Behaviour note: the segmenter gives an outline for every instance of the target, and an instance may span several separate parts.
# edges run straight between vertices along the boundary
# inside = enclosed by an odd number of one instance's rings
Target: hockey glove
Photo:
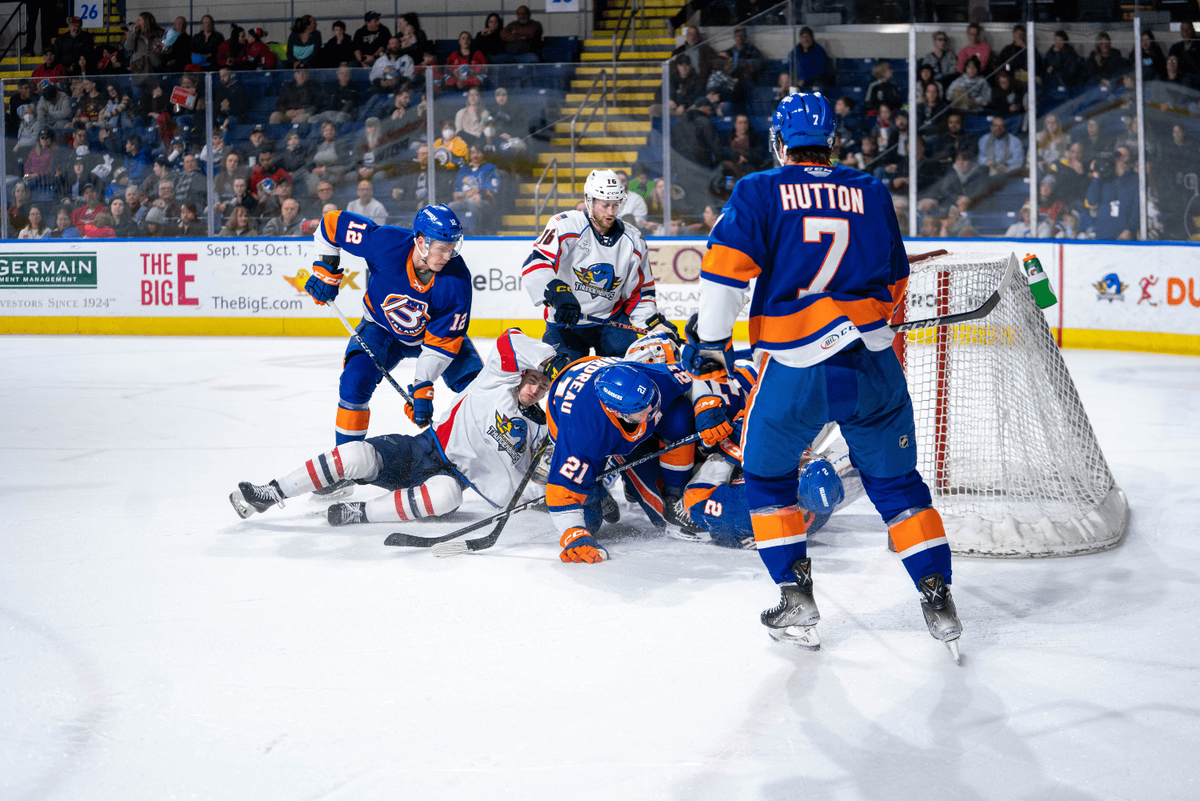
[[[694,378],[701,380],[720,378],[728,375],[728,359],[732,353],[731,336],[719,340],[708,342],[700,340],[697,331],[698,313],[692,315],[685,327],[687,342],[683,349],[682,356],[683,365]]]
[[[721,398],[715,395],[704,395],[694,402],[695,426],[705,445],[709,447],[714,447],[731,435],[734,429],[725,411],[725,403]]]
[[[329,301],[335,300],[338,294],[342,277],[344,271],[339,267],[331,265],[324,261],[316,261],[313,266],[312,273],[305,284],[305,291],[309,293],[318,305],[324,305]]]
[[[563,548],[560,558],[563,562],[588,563],[600,563],[609,557],[607,551],[601,547],[586,528],[569,528],[561,537],[560,544]]]
[[[413,402],[405,405],[405,413],[413,423],[420,427],[429,426],[432,420],[434,389],[432,382],[426,381],[409,385],[408,390]]]
[[[553,279],[547,285],[544,293],[546,304],[555,310],[555,322],[570,328],[578,324],[581,314],[581,306],[568,285],[560,279]]]
[[[653,333],[662,333],[669,337],[678,347],[684,346],[684,340],[680,336],[677,328],[660,313],[656,313],[646,321],[646,328]]]

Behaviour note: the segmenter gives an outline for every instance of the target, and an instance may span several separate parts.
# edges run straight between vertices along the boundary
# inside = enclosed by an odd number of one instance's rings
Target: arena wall
[[[0,246],[0,333],[239,336],[345,336],[340,323],[302,291],[313,248],[309,240],[256,239],[152,240],[101,240],[9,241]],[[1049,274],[1060,302],[1046,311],[1048,323],[1064,347],[1146,351],[1200,355],[1200,246],[1184,244],[923,239],[910,243],[910,253],[932,250],[1037,253]],[[492,337],[513,325],[540,336],[543,322],[521,285],[520,270],[530,247],[528,240],[477,238],[466,241],[463,254],[474,275],[475,291],[470,335]],[[682,322],[696,310],[704,239],[650,239],[650,256],[657,281],[660,308],[668,318]],[[352,319],[359,315],[367,269],[362,259],[344,257],[347,276],[338,304]],[[746,337],[744,310],[737,335]]]

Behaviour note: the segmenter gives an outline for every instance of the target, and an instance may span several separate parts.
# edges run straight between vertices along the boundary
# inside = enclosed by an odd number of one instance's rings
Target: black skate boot
[[[922,597],[921,605],[924,617],[931,635],[946,645],[956,663],[962,664],[957,642],[963,631],[950,590],[945,584],[941,574],[935,573],[921,579],[917,584]]]
[[[330,525],[338,526],[365,523],[369,522],[365,516],[365,502],[342,502],[330,506],[327,511],[327,518]]]
[[[697,524],[692,520],[682,497],[668,495],[663,497],[663,517],[669,525],[667,531],[670,536],[687,541],[698,542],[706,542],[711,541],[711,537],[705,529]]]
[[[821,617],[813,596],[813,584],[811,576],[811,559],[805,558],[795,562],[792,568],[797,578],[797,582],[787,582],[780,585],[781,601],[777,606],[762,613],[760,617],[770,636],[777,641],[788,643],[807,650],[819,651],[820,641],[815,628]]]
[[[619,522],[621,515],[619,507],[617,503],[606,490],[601,497],[601,506],[603,519],[606,523],[613,524]]]
[[[351,479],[341,479],[328,486],[313,492],[311,496],[323,502],[350,496],[354,491],[356,482]]]
[[[265,485],[254,485],[248,482],[240,482],[237,490],[230,495],[230,501],[241,518],[245,519],[258,512],[263,512],[278,503],[282,508],[284,497],[277,481],[273,480]]]

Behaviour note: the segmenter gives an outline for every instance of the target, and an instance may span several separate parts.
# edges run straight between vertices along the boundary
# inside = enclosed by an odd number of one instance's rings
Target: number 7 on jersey
[[[825,235],[832,235],[832,241],[818,273],[809,285],[800,289],[797,294],[797,299],[824,291],[837,271],[848,248],[850,233],[848,220],[841,218],[805,217],[803,221],[803,237],[805,242],[820,243]]]

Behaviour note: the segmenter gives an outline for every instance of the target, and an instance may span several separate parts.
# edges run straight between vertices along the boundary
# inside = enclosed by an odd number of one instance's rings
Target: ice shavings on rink
[[[1195,497],[1200,459],[1200,359],[1071,350],[1064,355],[1116,482],[1128,495],[1133,517],[1124,543],[1102,554],[1038,560],[955,559],[954,592],[964,627],[961,668],[925,630],[916,595],[871,508],[861,503],[833,516],[810,547],[823,650],[812,654],[770,641],[757,616],[779,598],[755,554],[677,541],[639,529],[640,514],[622,502],[622,521],[602,534],[613,560],[600,565],[563,565],[546,515],[524,512],[486,552],[443,559],[381,543],[398,525],[328,526],[321,505],[300,497],[243,522],[226,499],[239,480],[265,482],[331,446],[343,339],[7,337],[0,355],[0,387],[7,412],[0,423],[0,798],[394,799],[1015,799],[1184,799],[1196,796],[1195,746],[1200,737],[1198,606],[1200,535]],[[413,431],[394,392],[382,384],[372,404],[371,432]],[[422,534],[441,534],[489,512],[471,494],[448,522],[403,524]],[[439,382],[435,407],[448,409],[452,395]]]

